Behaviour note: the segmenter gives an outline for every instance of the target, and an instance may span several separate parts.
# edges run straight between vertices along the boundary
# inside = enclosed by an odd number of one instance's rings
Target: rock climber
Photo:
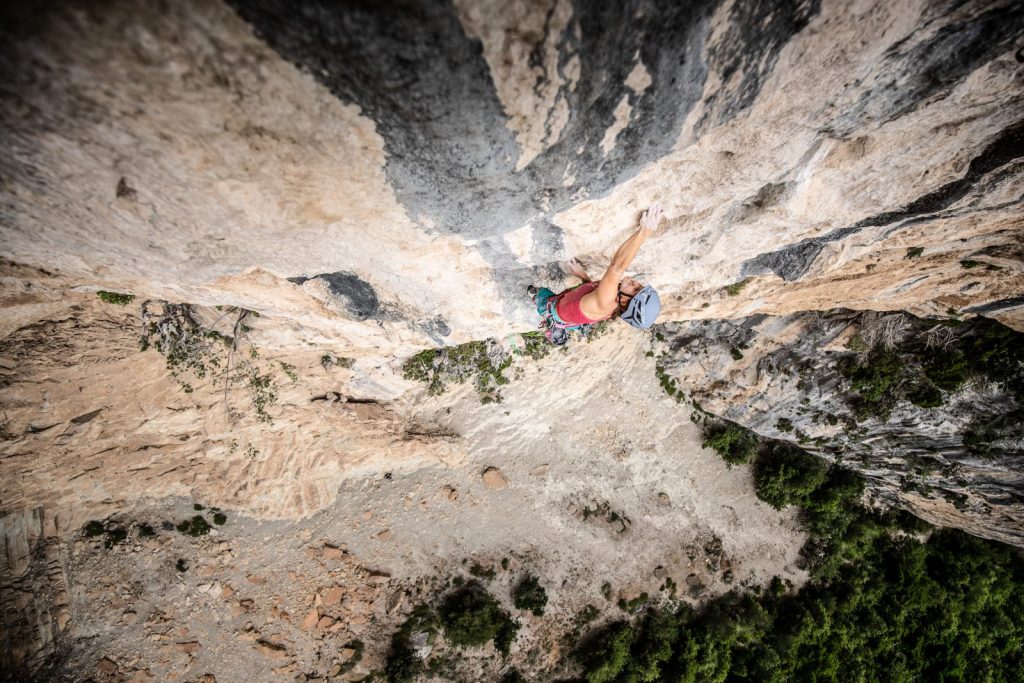
[[[578,260],[574,258],[566,264],[572,273],[583,280],[582,284],[557,294],[546,288],[530,287],[528,291],[536,304],[547,338],[555,344],[563,344],[568,338],[568,330],[588,326],[616,315],[633,327],[647,329],[653,324],[661,309],[659,296],[654,288],[624,274],[643,244],[657,226],[662,216],[660,204],[656,203],[641,215],[638,229],[618,248],[609,267],[599,281],[593,282]]]

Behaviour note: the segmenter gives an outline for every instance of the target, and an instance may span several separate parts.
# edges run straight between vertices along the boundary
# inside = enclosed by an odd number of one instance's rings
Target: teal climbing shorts
[[[537,313],[543,317],[546,312],[546,303],[549,298],[555,295],[553,291],[545,287],[538,288],[538,291],[536,297]]]

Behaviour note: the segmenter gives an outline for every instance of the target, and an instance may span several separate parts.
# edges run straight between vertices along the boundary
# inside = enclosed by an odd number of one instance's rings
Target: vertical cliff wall
[[[1013,3],[822,4],[818,3],[576,3],[563,2],[370,4],[239,2],[232,8],[206,1],[166,9],[127,1],[76,7],[47,3],[6,20],[4,130],[5,255],[74,278],[76,283],[204,304],[236,303],[336,335],[428,343],[484,337],[532,323],[522,287],[550,276],[557,261],[577,254],[598,270],[648,201],[661,200],[669,218],[635,266],[665,292],[669,318],[729,317],[741,311],[787,312],[840,305],[941,315],[980,306],[1003,311],[1019,293],[1007,278],[958,266],[964,259],[1017,262],[1019,188],[1022,11]],[[736,299],[722,297],[722,286],[748,279],[748,288]],[[326,288],[315,275],[344,273]]]
[[[359,473],[464,463],[474,447],[402,372],[403,361],[422,349],[489,339],[495,360],[523,345],[516,335],[537,325],[526,285],[568,286],[560,262],[577,255],[596,276],[649,202],[661,201],[667,218],[637,256],[634,272],[662,292],[666,366],[705,409],[777,437],[779,419],[790,420],[821,454],[861,463],[881,497],[982,535],[1020,543],[1019,437],[997,434],[1000,452],[989,460],[963,450],[965,431],[993,400],[1010,416],[1018,399],[975,383],[957,389],[952,408],[874,416],[848,434],[793,412],[801,399],[836,402],[835,417],[851,409],[833,357],[820,351],[847,328],[854,337],[865,312],[908,312],[906,331],[983,316],[1024,331],[1024,6],[1000,1],[707,0],[702,2],[573,0],[338,2],[104,0],[90,3],[38,2],[0,9],[0,504],[8,559],[0,577],[14,660],[35,661],[52,651],[69,618],[65,541],[85,520],[178,494],[215,498],[234,510],[274,518],[303,517],[334,506],[340,484]],[[756,370],[780,353],[810,367],[829,390],[815,395]],[[208,368],[168,366],[168,310],[187,311],[173,339],[202,343]],[[619,356],[600,345],[587,363],[613,369]],[[35,604],[27,596],[44,583],[50,599]],[[726,353],[717,361],[697,361],[697,349]]]
[[[730,321],[667,324],[657,333],[662,342],[658,363],[664,389],[678,395],[682,411],[704,411],[738,423],[764,436],[788,442],[863,473],[875,497],[907,507],[925,519],[1020,546],[1024,532],[1024,484],[1019,464],[1024,448],[1021,414],[1024,403],[1024,336],[987,319],[942,322],[918,319],[902,313],[880,314],[837,310],[780,317],[756,316]]]

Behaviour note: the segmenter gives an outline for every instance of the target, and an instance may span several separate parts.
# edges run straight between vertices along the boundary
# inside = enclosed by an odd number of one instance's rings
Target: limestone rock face
[[[458,462],[463,454],[450,438],[410,424],[389,405],[359,395],[366,391],[388,392],[379,386],[360,390],[359,370],[324,362],[323,356],[306,351],[295,358],[277,353],[263,357],[251,344],[210,357],[205,378],[183,367],[169,372],[167,358],[153,349],[140,351],[140,320],[92,297],[87,304],[72,305],[58,320],[26,326],[8,336],[3,347],[4,381],[0,396],[5,408],[4,471],[14,483],[3,504],[13,510],[46,506],[75,512],[65,522],[73,524],[148,496],[191,495],[273,517],[311,514],[332,501],[342,471],[375,466],[386,460],[392,465]],[[256,335],[263,320],[255,318],[248,334]]]
[[[362,3],[268,0],[111,0],[101,3],[52,2],[0,8],[0,372],[0,513],[7,541],[0,596],[5,613],[20,613],[3,663],[33,661],[52,651],[68,621],[60,541],[87,521],[154,499],[189,495],[264,518],[304,517],[335,504],[339,484],[360,471],[391,475],[468,458],[466,438],[445,426],[421,386],[402,376],[403,361],[422,349],[490,338],[498,350],[538,323],[526,286],[574,286],[559,264],[575,255],[597,278],[650,202],[661,202],[667,216],[634,261],[633,272],[662,292],[664,321],[713,320],[667,326],[666,364],[707,409],[769,434],[793,401],[811,397],[749,376],[750,366],[701,366],[685,349],[721,347],[738,324],[762,358],[785,351],[821,365],[812,342],[830,343],[854,318],[824,329],[811,311],[905,311],[922,318],[991,317],[1024,331],[1024,246],[1021,213],[1024,167],[1024,5],[1009,1],[731,1],[455,0]],[[902,437],[883,421],[867,424],[865,438],[939,449],[940,473],[909,475],[900,463],[850,439],[828,441],[867,458],[864,470],[881,494],[937,520],[1020,545],[1019,470],[1011,456],[984,463],[965,455],[956,433],[989,395],[962,393],[954,399],[963,412],[895,413],[911,421]],[[35,587],[55,597],[40,608],[25,609]],[[134,295],[124,307],[98,299],[97,291]],[[201,367],[167,350],[202,349]],[[621,355],[609,351],[588,361],[614,367]],[[834,436],[800,422],[809,439]],[[554,430],[538,409],[534,431]],[[520,482],[495,498],[529,490]],[[926,497],[924,484],[951,495]]]
[[[532,324],[526,284],[559,282],[558,261],[577,254],[597,276],[646,203],[661,200],[668,219],[635,261],[635,268],[663,292],[667,318],[730,317],[756,310],[777,313],[842,306],[944,315],[950,310],[996,313],[1019,304],[1019,220],[1022,80],[1018,49],[1024,22],[1018,3],[645,2],[622,5],[557,0],[358,5],[312,1],[302,13],[276,0],[197,1],[162,9],[141,0],[122,0],[91,9],[57,3],[36,14],[8,11],[3,67],[16,77],[0,111],[9,153],[3,157],[4,256],[67,276],[77,284],[205,305],[234,304],[290,321],[315,336],[389,348],[482,338]],[[964,260],[1005,268],[1002,273],[960,267]],[[748,282],[736,297],[725,296],[724,285]]]
[[[658,333],[664,340],[659,361],[668,390],[678,391],[682,411],[695,407],[738,423],[762,435],[792,443],[863,473],[874,497],[908,507],[924,519],[1016,545],[1024,545],[1024,505],[1019,461],[1024,450],[1020,389],[1024,384],[1024,337],[984,318],[972,323],[939,324],[899,313],[885,315],[837,311],[777,317],[757,316],[734,320],[666,324]],[[972,362],[981,372],[971,374]]]
[[[501,470],[495,467],[489,467],[482,473],[481,478],[488,489],[499,490],[505,489],[508,485],[508,479]]]
[[[65,560],[59,539],[64,530],[59,528],[53,515],[40,506],[0,516],[0,530],[3,534],[4,561],[0,565],[0,607],[3,611],[5,645],[3,656],[4,671],[15,678],[24,665],[37,663],[54,649],[59,631],[68,625],[70,597],[64,567]]]

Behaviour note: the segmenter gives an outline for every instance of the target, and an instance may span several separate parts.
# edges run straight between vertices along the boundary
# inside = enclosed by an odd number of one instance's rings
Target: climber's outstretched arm
[[[661,209],[659,204],[655,203],[642,215],[638,229],[617,249],[610,265],[602,277],[596,291],[600,307],[605,310],[611,310],[617,305],[617,296],[619,284],[624,276],[626,270],[632,262],[644,242],[654,230],[661,218]]]

